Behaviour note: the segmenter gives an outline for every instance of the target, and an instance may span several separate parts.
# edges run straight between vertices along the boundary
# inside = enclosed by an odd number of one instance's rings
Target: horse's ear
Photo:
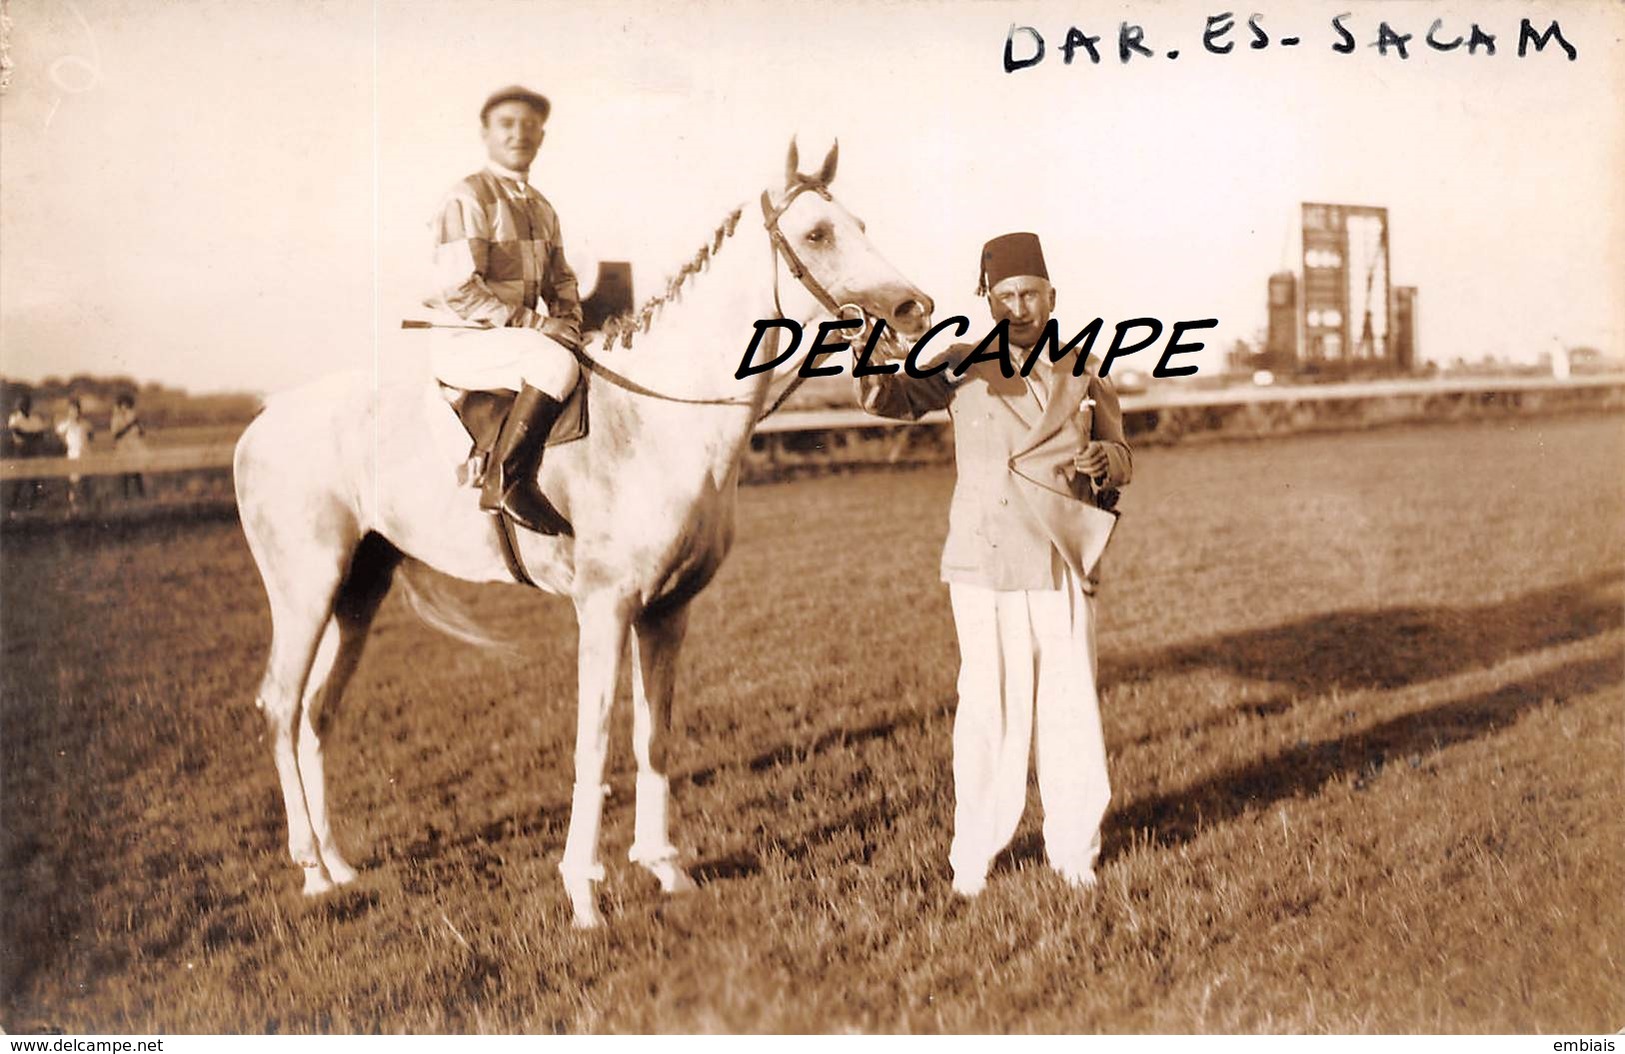
[[[835,140],[820,169],[816,179],[819,184],[827,186],[834,180],[838,159],[838,140]]]
[[[786,177],[785,181],[786,187],[793,186],[798,180],[798,169],[799,158],[796,140],[793,136],[789,146],[786,164]]]

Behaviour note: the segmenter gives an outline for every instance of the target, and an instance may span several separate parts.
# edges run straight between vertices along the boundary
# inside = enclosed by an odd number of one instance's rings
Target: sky
[[[819,4],[706,0],[307,2],[115,0],[8,0],[10,83],[0,101],[0,374],[30,380],[81,373],[124,374],[200,390],[271,390],[420,349],[397,330],[424,294],[431,217],[444,190],[485,161],[476,112],[489,90],[517,81],[550,95],[555,109],[531,180],[558,208],[570,259],[585,278],[602,258],[631,260],[639,299],[655,291],[728,211],[782,178],[785,146],[796,135],[808,169],[838,137],[842,156],[834,190],[892,262],[937,300],[937,315],[986,316],[974,293],[980,243],[1010,229],[1041,233],[1063,321],[1218,318],[1213,350],[1262,331],[1268,275],[1295,266],[1302,201],[1387,206],[1393,283],[1419,287],[1419,352],[1429,360],[1532,359],[1562,343],[1625,353],[1625,3],[1257,3],[1269,47],[1254,49],[1240,8],[1224,56],[1203,50],[1203,28],[1220,3],[829,1]],[[1579,54],[1516,53],[1520,18],[1556,20]],[[1496,36],[1496,55],[1431,51],[1422,40],[1436,17],[1446,41],[1476,22]],[[1047,42],[1043,62],[1007,73],[1002,59],[1012,24],[1033,27]],[[1062,61],[1068,26],[1100,38],[1101,63]],[[1138,23],[1155,55],[1117,60],[1119,23]],[[1382,20],[1411,37],[1406,60],[1374,47]],[[1357,48],[1338,55],[1331,17],[1343,11]],[[1016,57],[1031,55],[1031,34],[1017,32]]]

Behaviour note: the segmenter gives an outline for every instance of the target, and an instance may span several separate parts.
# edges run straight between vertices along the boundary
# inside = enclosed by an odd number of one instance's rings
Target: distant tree
[[[24,396],[34,399],[36,398],[34,386],[24,382],[0,378],[0,400],[8,411]]]

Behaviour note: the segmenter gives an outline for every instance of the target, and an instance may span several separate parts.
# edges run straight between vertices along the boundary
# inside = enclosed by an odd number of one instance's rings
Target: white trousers
[[[579,376],[579,365],[569,350],[536,329],[513,327],[478,330],[445,328],[434,330],[430,351],[431,369],[438,380],[454,387],[470,390],[519,390],[522,384],[528,384],[561,401],[571,392]]]
[[[1068,877],[1092,870],[1100,849],[1100,827],[1111,795],[1096,684],[1096,657],[1093,598],[1084,595],[1068,572],[1060,590],[1002,591],[950,582],[950,595],[961,655],[954,737],[955,821],[950,857],[956,876],[978,878],[1012,839],[1025,808],[1029,768],[1029,748],[1036,734],[1038,779],[1044,815],[1044,840],[1050,864]]]

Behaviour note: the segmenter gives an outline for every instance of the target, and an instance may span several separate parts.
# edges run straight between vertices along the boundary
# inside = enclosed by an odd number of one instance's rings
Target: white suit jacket
[[[946,371],[924,379],[897,374],[859,378],[860,402],[868,412],[910,420],[944,406],[950,411],[954,430],[957,474],[941,568],[942,579],[1004,590],[1057,589],[1056,555],[1088,590],[1118,515],[1096,507],[1092,482],[1078,477],[1070,462],[1092,439],[1105,443],[1109,465],[1103,485],[1115,488],[1130,482],[1133,458],[1123,432],[1120,406],[1113,386],[1089,372],[1072,376],[1073,355],[1055,365],[1041,358],[1029,378],[1005,378],[996,362],[977,362],[961,378],[951,379]],[[971,345],[956,345],[948,361],[954,365],[972,350]]]

